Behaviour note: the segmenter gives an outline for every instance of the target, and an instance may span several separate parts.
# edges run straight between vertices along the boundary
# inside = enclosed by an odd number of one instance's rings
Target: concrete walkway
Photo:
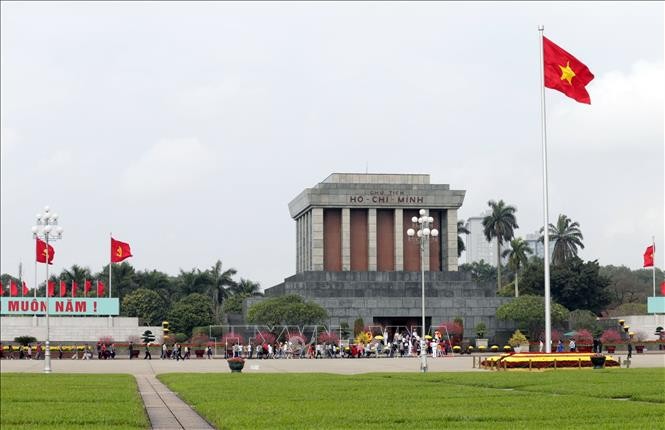
[[[153,375],[136,375],[138,386],[141,395],[153,429],[160,430],[179,430],[183,429],[192,430],[202,430],[215,429],[213,427],[164,385]]]

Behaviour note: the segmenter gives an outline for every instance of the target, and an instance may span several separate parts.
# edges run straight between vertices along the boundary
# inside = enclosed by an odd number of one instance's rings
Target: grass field
[[[456,429],[663,429],[665,425],[665,369],[617,369],[587,370],[532,371],[455,373],[334,375],[328,374],[161,374],[160,379],[220,429],[337,429],[360,428],[395,429]]]
[[[129,375],[69,374],[57,374],[1,373],[0,378],[0,426],[1,430],[20,429],[149,429],[149,422],[144,410],[134,377]]]

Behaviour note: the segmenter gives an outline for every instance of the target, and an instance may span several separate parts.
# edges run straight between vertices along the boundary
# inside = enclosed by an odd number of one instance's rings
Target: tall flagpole
[[[551,353],[551,331],[550,286],[550,280],[549,261],[550,257],[549,248],[549,229],[548,206],[548,181],[547,158],[546,112],[545,103],[544,69],[543,46],[543,38],[544,26],[540,25],[538,29],[540,34],[539,36],[540,46],[540,71],[541,93],[541,133],[542,145],[543,167],[543,195],[544,229],[544,263],[545,325],[545,352]]]

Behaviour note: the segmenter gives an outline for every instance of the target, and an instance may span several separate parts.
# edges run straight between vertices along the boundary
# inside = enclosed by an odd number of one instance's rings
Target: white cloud
[[[591,106],[576,103],[569,99],[562,100],[554,107],[548,129],[553,141],[558,144],[593,150],[643,149],[658,144],[662,149],[663,131],[664,82],[663,62],[640,61],[633,64],[628,73],[613,71],[605,73],[595,79],[587,88],[591,96]]]
[[[216,154],[206,146],[200,143],[197,138],[183,138],[181,139],[169,139],[163,140],[153,146],[139,157],[123,174],[123,185],[126,191],[142,195],[167,193],[192,189],[203,182],[216,164]]]

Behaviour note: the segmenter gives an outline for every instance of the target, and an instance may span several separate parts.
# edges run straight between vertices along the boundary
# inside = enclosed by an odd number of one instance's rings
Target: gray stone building
[[[328,312],[332,327],[345,322],[351,326],[358,317],[367,325],[382,325],[392,331],[401,328],[421,327],[421,253],[419,243],[407,237],[406,230],[412,226],[411,220],[423,208],[433,220],[433,227],[440,231],[439,237],[424,250],[423,267],[425,273],[426,317],[427,330],[436,328],[440,323],[460,317],[464,320],[465,336],[473,338],[475,325],[482,321],[488,326],[488,335],[512,330],[512,326],[495,319],[496,308],[511,299],[495,297],[495,285],[478,285],[468,274],[458,272],[457,237],[457,211],[463,203],[465,190],[453,190],[446,184],[431,184],[428,174],[346,174],[334,173],[320,183],[301,192],[289,205],[290,214],[296,223],[296,273],[280,284],[266,290],[266,298],[294,293],[322,305]],[[249,306],[262,299],[253,297],[245,302],[245,315]]]

